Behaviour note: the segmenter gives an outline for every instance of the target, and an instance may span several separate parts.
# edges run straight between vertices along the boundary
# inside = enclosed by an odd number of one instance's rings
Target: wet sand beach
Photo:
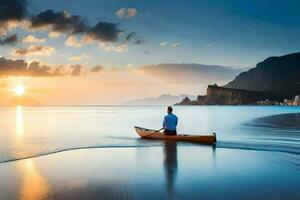
[[[95,199],[232,199],[300,199],[299,189],[300,179],[299,163],[290,163],[282,160],[283,153],[228,149],[218,149],[208,146],[181,146],[173,142],[166,142],[163,147],[89,149],[76,150],[0,164],[0,199]]]

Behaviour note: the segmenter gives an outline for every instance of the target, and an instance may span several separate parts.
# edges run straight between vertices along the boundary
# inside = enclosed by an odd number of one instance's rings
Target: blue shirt
[[[178,120],[177,116],[171,113],[168,113],[164,118],[163,124],[163,128],[167,129],[168,130],[172,130],[170,131],[176,130],[176,125],[177,127]]]

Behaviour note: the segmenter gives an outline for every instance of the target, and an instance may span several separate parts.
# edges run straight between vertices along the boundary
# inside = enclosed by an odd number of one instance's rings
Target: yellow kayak
[[[141,138],[147,139],[151,139],[170,140],[181,141],[190,142],[194,142],[208,144],[214,144],[216,141],[216,134],[214,133],[206,135],[187,135],[183,134],[173,135],[165,135],[161,132],[157,132],[156,130],[153,130],[135,126],[136,127],[134,127],[137,133]]]

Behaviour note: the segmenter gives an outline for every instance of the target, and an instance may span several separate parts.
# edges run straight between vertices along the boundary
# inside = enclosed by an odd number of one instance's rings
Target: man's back
[[[164,128],[171,131],[175,131],[178,123],[178,119],[177,116],[171,113],[169,113],[164,117],[163,126]]]

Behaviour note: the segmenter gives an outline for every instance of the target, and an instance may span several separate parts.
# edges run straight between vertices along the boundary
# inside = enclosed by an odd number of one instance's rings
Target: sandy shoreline
[[[173,143],[166,143],[165,147],[86,149],[76,150],[0,164],[0,199],[169,199],[300,199],[300,193],[298,189],[300,181],[300,173],[299,166],[290,164],[282,159],[282,153],[249,151],[243,150],[219,149],[203,146],[179,146]]]

